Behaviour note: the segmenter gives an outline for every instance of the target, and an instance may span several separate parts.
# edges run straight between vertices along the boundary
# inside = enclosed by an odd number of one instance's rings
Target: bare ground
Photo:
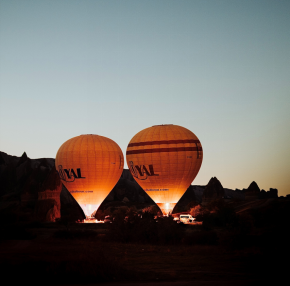
[[[26,240],[1,240],[0,245],[0,275],[12,275],[11,279],[18,278],[23,282],[40,285],[71,285],[75,284],[82,285],[148,285],[157,286],[194,285],[198,286],[205,285],[234,285],[238,286],[247,285],[256,285],[276,276],[274,275],[269,276],[266,266],[265,255],[255,248],[251,248],[233,251],[220,246],[195,245],[191,246],[183,245],[166,245],[127,244],[107,242],[105,238],[106,228],[95,229],[96,237],[70,239],[56,238],[55,233],[59,228],[50,227],[30,229],[35,238]],[[265,271],[261,270],[263,266]]]

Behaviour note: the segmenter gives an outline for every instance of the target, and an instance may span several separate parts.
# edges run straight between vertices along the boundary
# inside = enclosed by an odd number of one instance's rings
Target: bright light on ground
[[[101,221],[100,219],[100,221],[96,219],[92,218],[86,218],[88,219],[84,219],[83,223],[104,223],[104,221]]]

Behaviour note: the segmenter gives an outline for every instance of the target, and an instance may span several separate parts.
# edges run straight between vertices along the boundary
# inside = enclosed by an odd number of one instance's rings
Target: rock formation
[[[0,166],[3,165],[5,165],[5,161],[3,157],[2,152],[0,152]]]
[[[61,211],[61,220],[67,222],[74,222],[76,221],[85,219],[85,216],[83,211],[79,205],[66,188],[62,183],[62,187],[60,195]]]
[[[29,159],[25,151],[20,158],[20,159],[17,164],[16,167],[16,168],[26,161],[27,160]]]
[[[225,195],[224,196],[225,199],[230,200],[234,199],[235,200],[244,200],[245,198],[245,193],[238,189],[234,190],[226,188],[224,188]]]
[[[259,195],[259,199],[272,198],[278,198],[278,190],[273,188],[270,188],[270,190],[266,192],[266,191],[262,189]]]
[[[6,208],[13,205],[10,210],[17,209],[18,213],[22,220],[32,218],[42,221],[54,221],[60,217],[66,221],[72,221],[81,220],[85,218],[82,210],[67,189],[63,186],[54,166],[55,160],[51,158],[30,159],[25,152],[19,157],[0,152],[0,211]],[[277,189],[271,189],[267,192],[261,191],[256,183],[252,182],[248,188],[243,190],[233,190],[224,188],[216,177],[210,179],[209,183],[205,186],[190,185],[176,206],[178,209],[185,209],[190,204],[195,204],[206,203],[213,200],[221,198],[242,200],[246,197],[247,199],[268,198],[278,198],[278,193]],[[118,206],[124,204],[130,204],[134,203],[139,208],[155,204],[152,200],[138,184],[134,179],[128,169],[124,169],[120,179],[102,204],[103,209],[111,205]],[[29,208],[31,211],[31,215],[26,214]]]
[[[202,196],[205,186],[191,185],[190,185],[186,191],[176,205],[173,211],[174,213],[178,212],[187,211],[189,207],[190,203],[192,205],[196,205],[201,203],[202,201]]]
[[[57,172],[54,166],[53,167],[50,172],[44,180],[38,193],[38,203],[39,205],[39,201],[49,200],[53,202],[53,206],[50,206],[50,208],[42,211],[47,213],[46,214],[45,218],[42,218],[47,222],[55,222],[55,220],[60,218],[61,216],[61,208],[60,195],[62,188],[62,186],[61,181]]]
[[[260,189],[255,181],[254,181],[249,185],[248,189],[245,189],[243,190],[245,194],[245,199],[249,200],[254,199],[258,199],[260,194]]]
[[[22,204],[28,205],[29,204],[35,204],[38,199],[38,194],[41,190],[42,185],[44,181],[49,174],[50,170],[51,169],[46,166],[40,164],[35,168],[34,169],[31,165],[31,158],[21,165],[27,165],[25,169],[21,170],[23,171],[19,181],[24,181],[24,183],[21,192],[21,200]]]
[[[207,185],[204,190],[202,198],[202,203],[205,204],[213,200],[224,198],[225,193],[222,185],[219,180],[215,177],[212,177]]]
[[[104,203],[112,201],[119,201],[121,202],[126,197],[130,202],[143,203],[145,202],[155,204],[152,200],[147,194],[138,184],[134,179],[128,169],[124,169],[122,174],[119,180],[113,189],[109,194],[105,200]]]

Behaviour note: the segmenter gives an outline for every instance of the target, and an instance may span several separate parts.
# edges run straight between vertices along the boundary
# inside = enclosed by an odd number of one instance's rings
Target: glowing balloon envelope
[[[145,129],[136,134],[131,140],[128,145],[126,153],[127,163],[131,173],[136,181],[144,190],[156,203],[160,208],[164,215],[171,213],[174,207],[190,185],[196,176],[202,164],[203,153],[201,144],[196,135],[189,130],[183,127],[175,125],[157,125]]]
[[[124,159],[123,154],[119,146],[112,140],[102,136],[90,134],[91,135],[81,135],[70,139],[61,145],[57,153],[55,163],[56,168],[58,171],[62,182],[81,207],[87,217],[91,216],[93,212],[97,210],[99,206],[110,192],[118,181],[122,173],[124,164]]]

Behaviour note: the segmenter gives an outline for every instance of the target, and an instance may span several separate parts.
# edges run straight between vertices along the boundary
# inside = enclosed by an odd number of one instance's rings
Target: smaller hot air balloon
[[[140,131],[132,138],[127,147],[126,156],[128,166],[132,175],[136,181],[143,189],[155,202],[159,207],[164,215],[168,215],[185,192],[196,176],[202,164],[203,153],[201,143],[195,134],[184,127],[170,124],[172,125],[158,125],[150,127]]]
[[[90,134],[88,135],[81,135],[70,139],[63,143],[59,149],[56,156],[55,165],[62,182],[81,207],[83,210],[87,218],[90,218],[110,192],[118,181],[122,173],[124,162],[123,154],[119,146],[112,139],[97,135]]]

